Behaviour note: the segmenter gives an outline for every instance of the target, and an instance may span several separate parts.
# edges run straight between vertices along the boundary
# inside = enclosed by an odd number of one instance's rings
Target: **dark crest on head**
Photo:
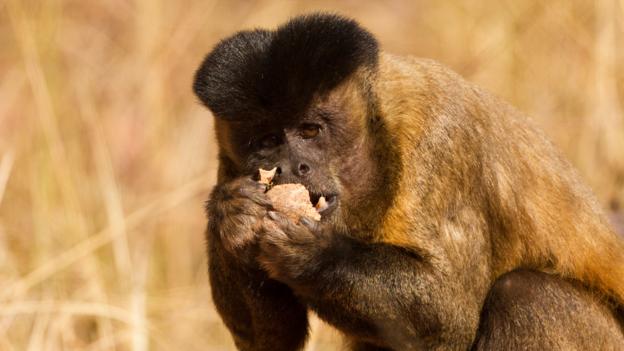
[[[378,46],[373,36],[354,21],[336,15],[314,14],[295,18],[274,31],[263,30],[243,31],[220,42],[205,59],[196,74],[193,88],[195,93],[216,116],[228,120],[246,120],[269,116],[296,114],[306,108],[314,96],[328,92],[342,82],[362,66],[374,70],[378,60]]]

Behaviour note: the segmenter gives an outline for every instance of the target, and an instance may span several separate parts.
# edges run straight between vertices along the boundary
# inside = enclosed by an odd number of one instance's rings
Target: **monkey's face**
[[[313,203],[322,195],[330,204],[321,216],[327,221],[344,218],[343,223],[349,222],[351,217],[363,223],[372,221],[357,219],[367,217],[366,212],[357,208],[372,202],[366,194],[373,188],[369,182],[376,168],[371,162],[371,148],[366,121],[371,112],[371,91],[364,84],[377,69],[378,59],[378,47],[375,39],[353,21],[334,16],[303,16],[273,30],[242,31],[220,42],[206,57],[196,73],[193,89],[197,96],[216,115],[216,126],[222,162],[221,168],[225,178],[254,174],[259,168],[270,169],[277,166],[279,173],[276,183],[301,183],[308,188]]]
[[[310,107],[294,115],[275,114],[261,118],[254,122],[239,122],[216,119],[216,128],[222,155],[230,160],[239,175],[255,175],[260,168],[268,170],[277,167],[275,184],[296,183],[303,184],[309,191],[311,204],[316,205],[322,195],[325,199],[328,206],[320,212],[324,222],[339,220],[343,211],[338,211],[344,202],[346,211],[365,195],[369,188],[365,183],[371,172],[369,150],[366,146],[365,109],[364,102],[350,85],[346,84],[312,103]]]

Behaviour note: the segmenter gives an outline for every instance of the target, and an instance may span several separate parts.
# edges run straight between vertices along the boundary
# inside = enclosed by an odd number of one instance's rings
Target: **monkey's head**
[[[259,168],[270,169],[277,167],[278,172],[277,183],[302,183],[310,192],[313,203],[323,194],[330,205],[321,217],[336,224],[357,221],[364,214],[367,201],[371,201],[380,184],[378,155],[375,151],[379,134],[375,129],[376,111],[374,84],[378,61],[378,47],[375,38],[354,21],[334,15],[316,14],[296,18],[273,31],[265,30],[242,31],[222,41],[208,54],[196,74],[193,91],[213,113],[220,152],[220,181],[255,173]]]

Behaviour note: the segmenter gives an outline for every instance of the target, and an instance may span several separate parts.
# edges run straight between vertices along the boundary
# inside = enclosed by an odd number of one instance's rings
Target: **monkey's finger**
[[[272,220],[279,224],[287,224],[289,221],[289,219],[284,215],[276,211],[268,211],[268,217]]]
[[[280,240],[284,240],[288,238],[286,234],[279,225],[279,224],[274,221],[267,219],[262,221],[261,227],[259,232],[260,236],[264,239],[271,240],[275,238],[279,238]]]
[[[233,195],[231,196],[242,195],[247,195],[253,193],[264,193],[266,190],[266,185],[255,181],[250,178],[246,177],[242,177],[233,180],[222,185],[224,192]]]
[[[290,236],[292,236],[302,231],[308,229],[294,222],[292,219],[285,215],[276,211],[268,211],[268,217],[272,220],[285,232]]]
[[[235,180],[218,186],[216,190],[213,194],[214,197],[213,202],[218,203],[229,203],[236,200],[247,200],[265,208],[272,208],[271,202],[265,194],[266,186],[252,181],[248,179],[237,179]]]
[[[231,216],[241,214],[249,215],[250,216],[261,217],[265,216],[269,208],[267,208],[247,199],[238,198],[240,199],[234,199],[227,202],[221,206],[221,211],[225,214]]]
[[[254,187],[242,187],[238,189],[239,195],[252,201],[259,205],[269,208],[272,208],[272,204],[268,197],[264,192],[266,188],[265,186],[260,184],[260,187],[252,186]],[[260,183],[255,183],[258,184]]]
[[[320,222],[314,220],[308,217],[304,217],[306,216],[300,218],[299,222],[305,227],[311,231],[316,233],[317,232],[321,231],[321,227]]]

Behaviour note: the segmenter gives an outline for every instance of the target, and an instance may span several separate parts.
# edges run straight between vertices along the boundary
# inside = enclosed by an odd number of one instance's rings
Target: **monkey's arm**
[[[250,179],[241,178],[215,186],[207,206],[207,212],[209,223],[207,231],[209,274],[213,300],[221,317],[232,334],[238,349],[248,351],[281,350],[286,351],[302,349],[307,334],[307,309],[293,294],[289,287],[268,277],[258,266],[252,258],[255,254],[257,244],[254,226],[266,213],[264,191],[258,184]]]
[[[288,351],[302,349],[307,335],[307,309],[293,294],[291,289],[282,283],[269,278],[263,271],[242,265],[240,261],[224,250],[218,239],[213,236],[208,238],[209,256],[209,275],[212,293],[213,301],[224,322],[230,331],[239,350],[260,351],[279,350]]]
[[[322,231],[312,220],[302,220],[302,224],[296,224],[273,212],[269,213],[276,225],[264,225],[259,260],[270,276],[285,283],[325,320],[342,330],[361,339],[381,346],[402,349],[416,349],[429,346],[426,341],[427,337],[443,339],[450,337],[442,327],[452,326],[448,330],[464,332],[460,324],[462,309],[456,306],[462,303],[461,290],[456,288],[457,283],[450,280],[420,257],[401,247],[380,243],[365,243],[340,234]],[[466,335],[454,335],[455,339],[470,343],[471,331],[465,330]],[[393,345],[383,344],[392,339]]]

